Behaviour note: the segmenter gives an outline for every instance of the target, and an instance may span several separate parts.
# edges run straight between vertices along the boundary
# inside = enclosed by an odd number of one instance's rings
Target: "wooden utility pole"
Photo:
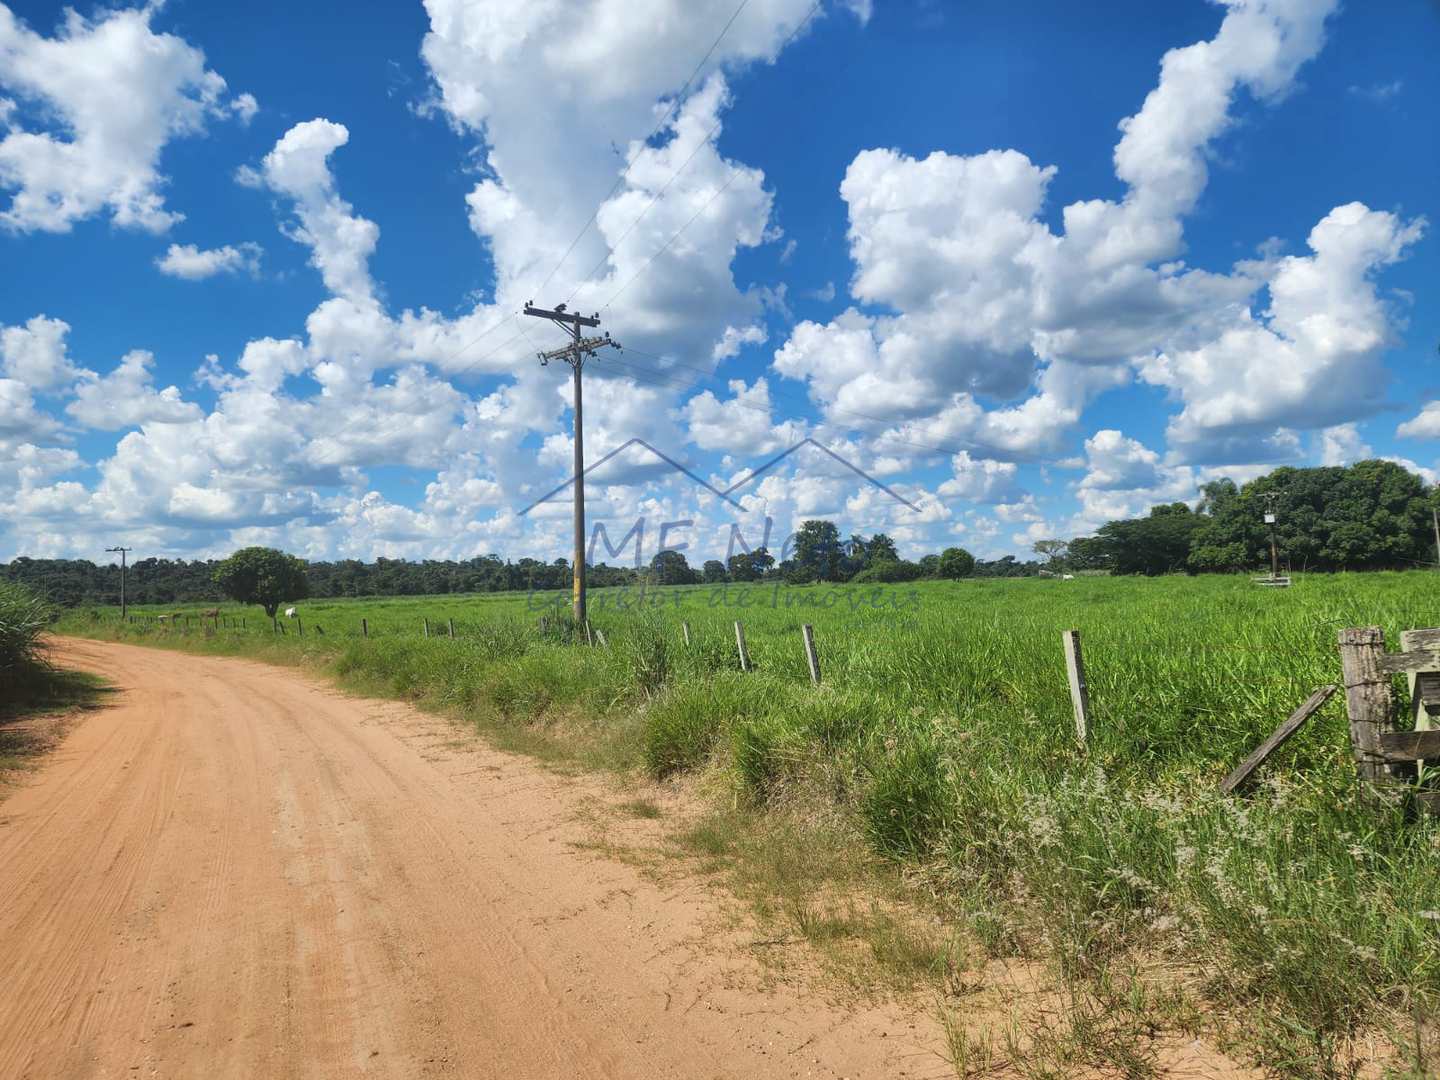
[[[527,301],[523,313],[527,316],[549,319],[572,335],[572,343],[563,348],[537,354],[543,367],[554,359],[563,359],[572,367],[573,387],[574,510],[573,595],[573,616],[577,624],[584,625],[586,620],[585,530],[583,428],[582,371],[585,360],[603,347],[620,347],[606,333],[604,337],[582,337],[582,328],[596,328],[601,324],[597,313],[589,317],[566,311],[566,305],[562,303],[552,310],[540,309]]]
[[[1278,579],[1278,550],[1276,538],[1276,523],[1277,519],[1276,502],[1279,497],[1279,492],[1267,492],[1262,495],[1266,502],[1265,522],[1269,528],[1272,568],[1271,581]]]
[[[120,553],[122,557],[122,567],[120,596],[121,600],[121,620],[125,619],[127,611],[126,581],[127,573],[127,561],[126,557],[131,548],[118,546],[104,550],[108,553]]]
[[[1434,528],[1436,544],[1437,558],[1437,566],[1440,566],[1440,511],[1432,506],[1432,521]]]

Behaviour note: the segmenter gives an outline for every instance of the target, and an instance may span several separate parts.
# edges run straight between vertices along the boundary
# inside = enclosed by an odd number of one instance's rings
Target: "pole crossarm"
[[[538,352],[538,357],[542,365],[546,365],[550,360],[563,359],[572,366],[581,361],[587,356],[593,356],[598,349],[606,346],[620,348],[619,343],[612,340],[608,335],[601,337],[594,337],[579,339],[570,345],[553,350]]]
[[[565,304],[560,304],[554,309],[543,309],[535,307],[532,302],[527,302],[523,313],[528,316],[546,318],[557,323],[577,328],[582,327],[591,328],[598,327],[600,323],[598,312],[588,317],[576,313],[568,312]]]

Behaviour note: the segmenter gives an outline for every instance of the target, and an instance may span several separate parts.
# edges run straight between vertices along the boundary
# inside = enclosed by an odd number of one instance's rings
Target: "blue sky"
[[[554,327],[515,316],[525,300],[597,310],[625,348],[586,369],[589,459],[640,437],[723,488],[807,436],[904,493],[909,509],[810,449],[745,488],[741,515],[633,449],[615,457],[589,483],[592,514],[616,538],[644,517],[649,556],[664,521],[696,557],[724,556],[735,520],[747,538],[826,515],[848,532],[889,531],[911,556],[959,543],[983,555],[1025,551],[1038,537],[1077,535],[1225,474],[1243,480],[1274,467],[1394,456],[1434,481],[1440,464],[1440,318],[1428,302],[1440,263],[1434,236],[1440,12],[1424,0],[1108,3],[1102,12],[1065,2],[572,0],[368,5],[341,21],[312,5],[252,3],[239,10],[176,0],[144,7],[0,5],[0,554],[92,556],[120,541],[152,555],[218,556],[243,543],[272,543],[311,557],[562,555],[569,551],[566,502],[517,513],[568,475],[568,380],[533,355],[560,342]]]

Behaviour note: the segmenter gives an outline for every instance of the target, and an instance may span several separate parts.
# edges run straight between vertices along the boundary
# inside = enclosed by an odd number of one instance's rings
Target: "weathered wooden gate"
[[[1440,629],[1409,630],[1401,633],[1401,653],[1386,652],[1383,630],[1377,627],[1344,629],[1338,636],[1352,745],[1359,777],[1370,782],[1413,782],[1417,807],[1440,815],[1440,790],[1434,786],[1435,775],[1425,768],[1428,761],[1440,762],[1440,731],[1433,726],[1440,721]],[[1407,719],[1407,730],[1395,730],[1396,708],[1392,676],[1404,674],[1408,679],[1412,714]]]

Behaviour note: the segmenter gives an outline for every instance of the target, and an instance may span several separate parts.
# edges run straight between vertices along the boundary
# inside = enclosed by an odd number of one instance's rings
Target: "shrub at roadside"
[[[39,653],[40,636],[51,621],[52,613],[50,606],[28,589],[18,585],[0,582],[0,693],[6,685],[13,685],[17,676],[40,665]]]

